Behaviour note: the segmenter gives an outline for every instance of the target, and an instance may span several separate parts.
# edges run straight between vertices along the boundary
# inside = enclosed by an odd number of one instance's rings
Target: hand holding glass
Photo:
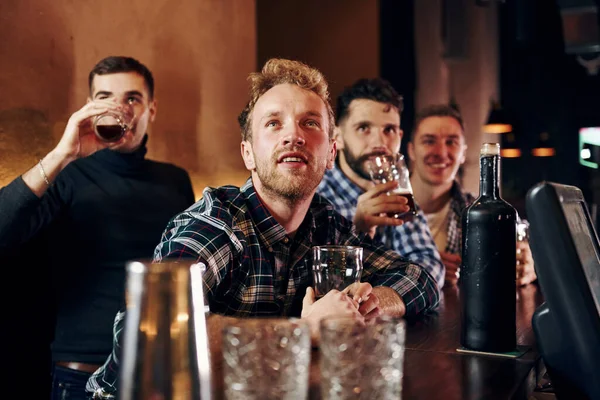
[[[379,155],[371,157],[367,160],[366,166],[373,182],[377,184],[384,184],[395,180],[399,185],[389,194],[396,194],[406,197],[409,210],[404,213],[396,213],[388,214],[389,217],[397,218],[406,221],[411,221],[417,213],[414,201],[413,193],[409,175],[409,171],[406,165],[402,154],[394,155]]]
[[[334,289],[341,291],[352,284],[360,281],[363,268],[362,260],[363,254],[363,247],[327,245],[329,246],[317,246],[313,247],[313,286],[318,300],[330,291]]]

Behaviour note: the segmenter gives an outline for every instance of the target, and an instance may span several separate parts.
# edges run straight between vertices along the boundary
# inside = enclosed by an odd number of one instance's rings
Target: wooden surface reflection
[[[459,345],[460,329],[460,301],[458,288],[447,288],[443,290],[442,303],[436,313],[408,322],[403,385],[403,399],[443,399],[447,400],[472,399],[527,399],[532,392],[543,370],[539,356],[536,350],[534,333],[531,327],[531,320],[534,310],[544,301],[537,285],[529,285],[517,290],[517,343],[531,349],[520,358],[512,359],[465,354],[455,351]],[[209,320],[212,353],[219,355],[213,358],[213,376],[215,399],[223,399],[223,391],[220,331],[224,323],[222,317],[215,319]],[[320,399],[319,350],[313,350],[311,362],[309,399]]]

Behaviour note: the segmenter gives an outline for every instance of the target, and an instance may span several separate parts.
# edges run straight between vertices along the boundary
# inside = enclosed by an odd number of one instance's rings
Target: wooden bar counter
[[[536,348],[535,339],[531,324],[531,320],[534,310],[544,301],[538,285],[533,284],[517,289],[517,344],[528,351],[518,358],[508,358],[469,354],[458,352],[460,333],[460,307],[459,290],[455,287],[445,288],[442,292],[441,302],[435,313],[407,322],[407,330],[403,385],[403,399],[442,399],[446,400],[497,399],[528,399],[544,371],[543,364]],[[223,399],[223,391],[220,331],[224,322],[223,317],[209,317],[209,333],[213,358],[213,391],[216,399]],[[309,399],[320,399],[320,375],[318,359],[319,355],[318,350],[313,350],[311,362]],[[218,318],[218,322],[210,320]]]

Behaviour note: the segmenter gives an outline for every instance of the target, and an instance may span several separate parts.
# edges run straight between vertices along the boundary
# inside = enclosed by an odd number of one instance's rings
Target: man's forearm
[[[403,300],[400,296],[394,289],[384,286],[378,286],[374,287],[372,292],[376,295],[379,300],[379,307],[383,314],[388,315],[395,317],[403,317],[406,312],[406,307]]]
[[[33,167],[22,175],[23,180],[25,183],[37,197],[42,197],[45,192],[54,181],[58,175],[73,159],[73,158],[55,149],[52,151]]]

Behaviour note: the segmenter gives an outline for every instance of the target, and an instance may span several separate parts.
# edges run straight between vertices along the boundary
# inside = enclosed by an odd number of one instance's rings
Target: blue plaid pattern
[[[388,248],[413,262],[422,266],[435,280],[439,288],[443,287],[445,276],[445,269],[428,226],[426,218],[420,209],[413,221],[408,221],[400,226],[384,226],[378,227],[375,240],[382,243]],[[329,200],[340,214],[349,220],[353,220],[359,196],[365,191],[350,180],[339,168],[336,163],[335,168],[327,171],[317,190],[318,193]]]

